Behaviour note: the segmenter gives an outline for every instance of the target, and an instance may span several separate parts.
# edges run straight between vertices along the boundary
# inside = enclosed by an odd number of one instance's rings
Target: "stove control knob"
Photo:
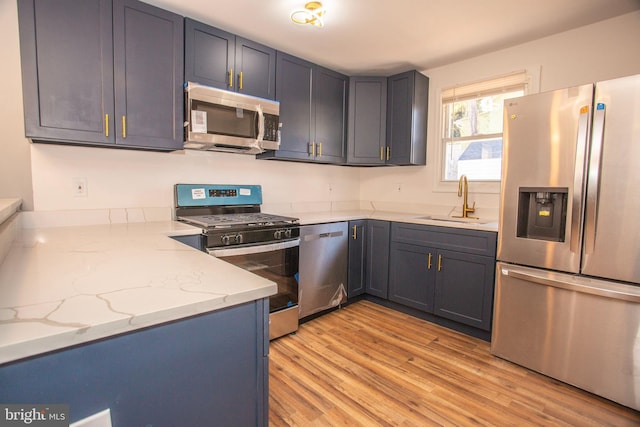
[[[286,238],[291,238],[292,233],[291,229],[286,229],[284,232],[285,239]]]
[[[223,245],[229,245],[231,242],[230,236],[226,235],[224,235],[221,237],[221,241]]]
[[[243,235],[241,234],[237,234],[235,237],[235,242],[239,244],[242,244],[243,242]]]
[[[274,233],[274,238],[277,239],[282,239],[282,230],[276,230]]]

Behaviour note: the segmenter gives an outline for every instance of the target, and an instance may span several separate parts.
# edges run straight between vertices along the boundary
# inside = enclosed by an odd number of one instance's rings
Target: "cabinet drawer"
[[[480,255],[495,257],[497,236],[495,232],[487,231],[471,230],[447,227],[400,223],[393,223],[391,233],[391,241],[396,242],[427,246],[435,246],[439,248]]]

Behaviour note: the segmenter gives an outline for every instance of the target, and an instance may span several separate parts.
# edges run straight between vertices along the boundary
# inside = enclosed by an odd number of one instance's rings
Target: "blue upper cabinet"
[[[115,117],[116,143],[128,146],[162,149],[181,149],[183,144],[183,17],[136,0],[114,0],[114,62],[115,100],[116,112]]]
[[[18,5],[26,137],[37,139],[86,142],[90,143],[115,144],[112,120],[114,111],[113,73],[112,8],[110,0],[62,0],[55,2],[44,0],[19,0]],[[110,120],[111,132],[107,131]]]
[[[382,165],[386,164],[385,158],[386,154],[386,126],[387,104],[387,77],[351,77],[350,82],[347,163],[354,165]]]
[[[235,42],[235,64],[237,72],[236,75],[235,86],[237,91],[250,95],[268,99],[275,99],[275,84],[276,50],[255,42],[240,37],[236,37]]]
[[[276,99],[280,102],[281,142],[280,149],[276,151],[272,150],[259,154],[257,158],[290,160],[342,164],[344,160],[344,155],[346,148],[346,130],[348,87],[348,77],[304,60],[281,52],[277,52],[276,81]]]
[[[183,101],[182,89],[183,27],[182,17],[135,0],[61,0],[54,2],[46,0],[18,0],[25,121],[25,135],[35,141],[166,150],[180,149],[182,145]]]
[[[428,78],[414,70],[389,77],[352,77],[350,83],[347,165],[426,165],[426,142],[428,91]]]
[[[387,124],[386,128],[387,136],[386,140],[387,144],[385,158],[386,164],[403,165],[426,165],[426,139],[429,78],[414,70],[388,77],[387,94]]]
[[[275,73],[276,55],[274,49],[210,26],[186,17],[185,22],[185,80],[222,89],[240,92],[250,95],[270,99],[275,99]]]

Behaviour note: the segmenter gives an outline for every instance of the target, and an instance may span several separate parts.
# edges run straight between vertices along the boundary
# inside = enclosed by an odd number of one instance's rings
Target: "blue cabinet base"
[[[482,340],[487,342],[491,342],[491,332],[483,330],[454,321],[450,320],[416,309],[385,299],[369,295],[365,295],[353,299],[349,299],[348,303],[352,303],[362,299],[372,302],[377,304],[400,312],[447,328]]]
[[[73,422],[110,407],[113,426],[197,426],[214,425],[237,426],[268,426],[268,332],[268,302],[260,300],[186,319],[0,366],[0,403],[62,403],[70,405],[70,421]]]

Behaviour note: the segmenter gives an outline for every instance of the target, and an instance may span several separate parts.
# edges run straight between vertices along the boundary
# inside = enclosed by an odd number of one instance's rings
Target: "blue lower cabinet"
[[[365,267],[366,276],[365,283],[365,292],[376,297],[387,299],[388,295],[389,257],[390,223],[386,221],[374,220],[368,220],[366,230],[366,244]]]
[[[491,329],[492,312],[495,269],[495,258],[452,251],[438,251],[438,258],[440,266],[436,275],[434,300],[434,313],[438,316],[452,320],[487,331]]]
[[[391,230],[389,261],[388,300],[433,315],[434,319],[446,319],[487,332],[491,331],[491,323],[494,287],[496,242],[497,236],[495,232],[460,229],[456,228],[398,223],[392,223]]]
[[[268,426],[268,331],[268,300],[260,300],[185,319],[7,364],[0,366],[0,403],[61,403],[70,405],[70,421],[74,422],[110,407],[113,426]]]
[[[367,220],[357,220],[353,221],[349,221],[348,265],[348,291],[347,289],[348,298],[356,297],[365,293],[365,281],[366,277],[365,266],[366,240],[366,228]]]
[[[423,246],[392,242],[390,250],[389,295],[389,300],[432,314],[434,306],[434,291],[436,270],[435,265],[435,249]]]

